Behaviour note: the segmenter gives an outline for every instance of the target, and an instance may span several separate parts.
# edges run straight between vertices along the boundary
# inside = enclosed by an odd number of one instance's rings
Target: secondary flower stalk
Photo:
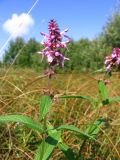
[[[106,70],[109,74],[111,72],[113,68],[118,67],[120,66],[120,48],[114,48],[112,54],[111,55],[106,57],[105,62]]]

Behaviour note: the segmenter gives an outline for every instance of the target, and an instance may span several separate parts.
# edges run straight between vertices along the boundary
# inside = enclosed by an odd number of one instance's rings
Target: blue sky
[[[117,0],[39,0],[38,2],[30,14],[34,22],[31,26],[27,34],[21,35],[27,40],[31,37],[33,37],[40,41],[41,41],[42,37],[40,35],[40,31],[47,32],[47,25],[49,20],[54,18],[58,23],[60,27],[61,31],[67,28],[69,28],[69,30],[68,35],[72,37],[74,40],[78,40],[81,38],[87,38],[92,39],[98,35],[102,30],[103,27],[106,23],[108,18],[111,14],[115,7],[117,2]],[[22,14],[23,13],[27,13],[32,6],[36,0],[0,0],[0,36],[1,34],[0,43],[0,49],[6,41],[10,35],[7,31],[3,26],[8,19],[11,19],[13,14],[15,14],[18,16]],[[9,28],[7,24],[8,29],[9,31]]]

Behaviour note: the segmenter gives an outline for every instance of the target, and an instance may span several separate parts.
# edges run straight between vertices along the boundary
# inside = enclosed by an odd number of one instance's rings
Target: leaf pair
[[[53,150],[59,141],[60,137],[60,135],[57,131],[56,133],[52,133],[50,137],[49,135],[45,140],[44,139],[38,148],[35,156],[35,160],[48,160],[50,157],[53,151]]]
[[[48,137],[44,140],[42,142],[38,148],[35,156],[35,160],[49,160],[53,151],[56,146],[58,146],[59,149],[65,154],[68,159],[69,160],[74,160],[74,155],[72,151],[66,144],[62,142],[61,135],[61,131],[57,131],[52,125],[48,124],[47,126],[48,130]]]
[[[95,132],[96,129],[90,129],[90,131],[88,132],[84,132],[82,131],[78,128],[72,125],[64,125],[60,126],[55,129],[55,128],[49,125],[47,127],[48,137],[42,141],[42,142],[39,147],[38,146],[36,157],[35,155],[35,160],[48,160],[50,157],[56,145],[59,149],[63,151],[63,152],[69,160],[74,160],[74,155],[72,151],[66,144],[62,142],[61,137],[61,130],[69,130],[75,132],[81,137],[85,139],[87,138],[88,139],[96,140],[94,136],[91,135],[91,132]],[[0,122],[19,122],[24,124],[28,127],[34,130],[35,131],[42,133],[44,132],[44,130],[42,126],[30,118],[26,116],[20,115],[7,115],[5,116],[0,116]],[[50,110],[52,102],[52,99],[48,96],[42,96],[40,100],[40,120],[44,119],[47,114]],[[90,101],[94,101],[89,97],[85,96],[77,96],[80,98],[86,99]],[[70,98],[69,95],[68,98]],[[64,96],[63,98],[65,98]]]

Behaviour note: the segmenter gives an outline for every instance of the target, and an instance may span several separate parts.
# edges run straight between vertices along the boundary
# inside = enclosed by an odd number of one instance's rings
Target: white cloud
[[[15,14],[13,14],[11,18],[5,21],[5,23],[3,25],[4,30],[11,34],[13,37],[14,38],[18,37],[19,36],[23,36],[29,33],[30,29],[34,24],[34,19],[32,18],[33,17],[25,13],[23,13],[19,15]]]

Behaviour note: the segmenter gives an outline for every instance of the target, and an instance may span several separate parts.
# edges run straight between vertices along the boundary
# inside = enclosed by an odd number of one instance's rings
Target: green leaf
[[[52,100],[50,96],[42,96],[40,99],[40,120],[44,119],[44,118],[46,115],[50,110],[52,104]]]
[[[94,103],[96,101],[94,99],[89,96],[86,96],[82,95],[84,96],[80,95],[64,95],[66,96],[61,96],[58,98],[76,98],[88,100],[89,102]]]
[[[68,160],[75,160],[74,153],[73,152],[69,147],[68,145],[67,147],[67,144],[60,142],[59,144],[58,142],[58,147],[65,155]]]
[[[104,100],[108,99],[108,92],[106,86],[103,81],[99,81],[98,83],[98,87],[100,95],[102,98],[102,100]]]
[[[64,143],[63,143],[61,138],[60,138],[57,146],[58,146],[59,149],[65,154],[68,159],[69,160],[74,160],[74,158],[75,160],[74,155],[71,149]],[[49,122],[47,125],[47,127],[49,136],[51,136],[51,134],[55,133],[53,134],[57,133],[56,134],[58,133],[60,135],[61,135],[61,131],[58,131],[55,129],[54,128]]]
[[[120,102],[120,96],[116,96],[118,97],[109,98],[109,103]]]
[[[99,129],[105,124],[105,120],[104,119],[100,119],[96,121],[91,125],[90,126],[86,131],[86,133],[87,133],[94,138],[98,135],[101,130]]]
[[[106,100],[102,100],[102,104],[104,105],[108,105],[109,103],[109,99],[104,99]]]
[[[61,135],[61,131],[57,131],[54,127],[54,125],[53,127],[49,121],[47,123],[47,131],[49,136],[53,136],[53,134],[57,134]]]
[[[3,115],[5,116],[0,116],[0,122],[6,123],[7,122],[19,122],[24,124],[28,127],[34,130],[39,132],[43,132],[43,128],[36,122],[30,118],[26,116],[20,115]]]
[[[104,70],[106,69],[103,68],[99,69],[91,73],[104,73],[106,71]]]
[[[97,140],[85,132],[82,131],[78,128],[73,125],[62,125],[58,127],[55,129],[60,130],[68,130],[73,131],[78,133],[80,137],[84,139],[88,138],[96,141]]]
[[[44,140],[42,142],[38,148],[36,152],[35,159],[36,160],[49,160],[54,149],[54,148],[58,143],[60,139],[60,134],[57,133],[59,132],[55,132],[51,133],[51,136],[49,136]]]
[[[109,104],[117,102],[120,102],[120,96],[115,96],[117,97],[110,98],[103,101],[102,100],[103,105]]]

